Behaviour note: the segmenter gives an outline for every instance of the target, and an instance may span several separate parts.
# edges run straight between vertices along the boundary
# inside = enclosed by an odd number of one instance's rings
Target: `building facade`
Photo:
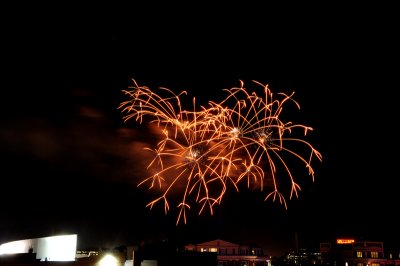
[[[186,251],[204,252],[215,252],[217,255],[218,266],[271,266],[271,261],[269,257],[263,254],[263,250],[259,247],[254,245],[241,245],[233,243],[219,239],[218,239],[202,243],[186,245],[185,248]]]
[[[354,239],[338,239],[333,243],[321,243],[320,248],[322,263],[324,265],[341,266],[400,266],[400,253],[390,253],[389,259],[385,253],[383,242],[365,241],[357,241]]]

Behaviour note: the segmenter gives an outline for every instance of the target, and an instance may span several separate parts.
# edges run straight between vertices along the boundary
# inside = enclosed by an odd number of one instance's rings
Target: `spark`
[[[298,195],[301,188],[287,161],[290,156],[298,160],[306,167],[314,182],[314,171],[311,165],[315,158],[322,162],[322,155],[308,142],[292,135],[294,131],[302,130],[304,136],[313,129],[309,126],[282,121],[280,117],[287,103],[292,103],[300,110],[300,106],[293,98],[294,93],[290,94],[278,93],[275,98],[268,86],[256,81],[253,82],[262,88],[263,93],[260,97],[256,92],[249,92],[241,80],[239,87],[224,90],[227,94],[226,98],[220,102],[209,101],[207,106],[196,107],[196,101],[193,97],[193,110],[183,110],[181,103],[181,96],[188,94],[184,91],[178,94],[166,88],[160,88],[160,93],[156,93],[146,86],[139,86],[134,79],[134,86],[123,92],[130,98],[119,105],[123,113],[128,113],[124,117],[125,122],[132,119],[141,124],[145,122],[155,124],[159,130],[161,138],[155,147],[147,147],[146,150],[153,153],[153,158],[146,169],[151,173],[139,182],[138,186],[148,185],[148,190],[152,190],[158,195],[146,205],[150,208],[163,202],[165,214],[169,212],[172,201],[177,201],[176,206],[179,211],[176,223],[187,222],[187,212],[196,204],[200,206],[199,215],[206,209],[213,215],[214,207],[220,204],[228,188],[232,187],[239,192],[239,184],[245,181],[249,189],[251,184],[258,186],[262,192],[268,182],[273,185],[268,189],[265,199],[277,200],[287,208],[287,197],[284,192],[286,188],[280,180],[286,178],[290,185],[289,199]],[[294,143],[302,146],[299,152],[289,147],[294,147]],[[167,94],[164,98],[160,94]]]

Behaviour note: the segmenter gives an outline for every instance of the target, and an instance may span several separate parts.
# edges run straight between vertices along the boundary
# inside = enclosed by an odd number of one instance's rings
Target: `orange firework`
[[[142,179],[138,186],[148,184],[148,187],[158,193],[157,197],[146,205],[151,208],[160,202],[164,204],[165,214],[169,211],[170,202],[179,194],[177,206],[179,210],[177,224],[182,220],[186,224],[186,215],[192,204],[200,204],[200,215],[206,207],[212,215],[215,204],[220,204],[229,184],[239,191],[238,184],[246,181],[249,188],[251,183],[263,190],[267,180],[272,181],[272,187],[265,199],[277,199],[287,208],[286,200],[278,181],[277,169],[283,169],[285,175],[279,175],[280,178],[286,176],[290,182],[290,198],[301,190],[285,158],[291,156],[303,163],[314,181],[314,172],[311,164],[314,157],[321,161],[323,157],[308,141],[290,136],[294,130],[299,129],[305,134],[313,128],[290,122],[283,122],[280,117],[285,103],[292,102],[299,108],[299,104],[289,95],[278,93],[279,99],[274,99],[269,87],[258,82],[254,82],[263,88],[262,98],[254,92],[249,93],[242,82],[240,87],[227,90],[228,96],[222,101],[218,103],[210,101],[208,107],[201,106],[197,111],[195,99],[193,97],[193,111],[183,110],[180,97],[187,92],[176,94],[169,90],[161,87],[162,92],[168,93],[169,97],[163,97],[144,86],[139,86],[134,80],[134,86],[125,92],[130,99],[120,104],[122,111],[127,113],[125,121],[133,118],[141,124],[145,115],[150,123],[155,123],[162,137],[155,147],[145,148],[155,154],[148,166],[151,175]],[[301,154],[293,150],[292,143],[301,145]]]

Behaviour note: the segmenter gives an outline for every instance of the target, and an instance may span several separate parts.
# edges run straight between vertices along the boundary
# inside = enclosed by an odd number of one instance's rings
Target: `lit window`
[[[380,266],[380,264],[378,263],[372,263],[371,266]]]
[[[218,251],[217,248],[210,248],[210,252],[217,252]]]
[[[357,266],[363,266],[363,263],[357,263]]]
[[[363,256],[362,257],[362,252],[361,251],[357,251],[357,258],[362,258]]]
[[[372,251],[371,254],[371,258],[378,258],[378,252],[374,251]]]

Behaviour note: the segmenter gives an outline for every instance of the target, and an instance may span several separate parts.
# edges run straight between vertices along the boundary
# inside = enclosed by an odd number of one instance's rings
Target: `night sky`
[[[368,6],[344,7],[338,5],[305,7],[303,13],[295,6],[276,9],[251,6],[214,9],[204,7],[185,11],[157,9],[102,7],[101,11],[61,12],[37,13],[15,9],[4,24],[2,58],[0,151],[1,185],[0,242],[77,232],[79,247],[109,247],[170,238],[187,244],[221,238],[234,243],[258,243],[267,254],[280,255],[294,248],[296,233],[301,247],[312,247],[339,237],[354,237],[399,246],[400,232],[396,215],[399,208],[398,187],[398,156],[397,115],[395,43],[390,8]],[[242,79],[248,87],[253,87],[252,79],[267,84],[273,92],[295,93],[294,97],[302,108],[286,115],[314,129],[305,137],[323,156],[322,162],[314,162],[315,178],[314,183],[304,167],[296,168],[302,189],[299,197],[288,201],[287,211],[280,203],[264,200],[264,192],[244,190],[239,193],[230,190],[213,214],[190,212],[187,224],[176,225],[176,211],[174,206],[166,216],[161,205],[151,210],[145,207],[151,197],[144,187],[136,187],[146,166],[139,148],[146,142],[145,126],[130,121],[124,122],[119,104],[128,98],[121,92],[133,84],[132,79],[153,89],[165,87],[177,92],[187,91],[189,102],[193,96],[200,103],[221,99],[223,89],[239,86]]]

